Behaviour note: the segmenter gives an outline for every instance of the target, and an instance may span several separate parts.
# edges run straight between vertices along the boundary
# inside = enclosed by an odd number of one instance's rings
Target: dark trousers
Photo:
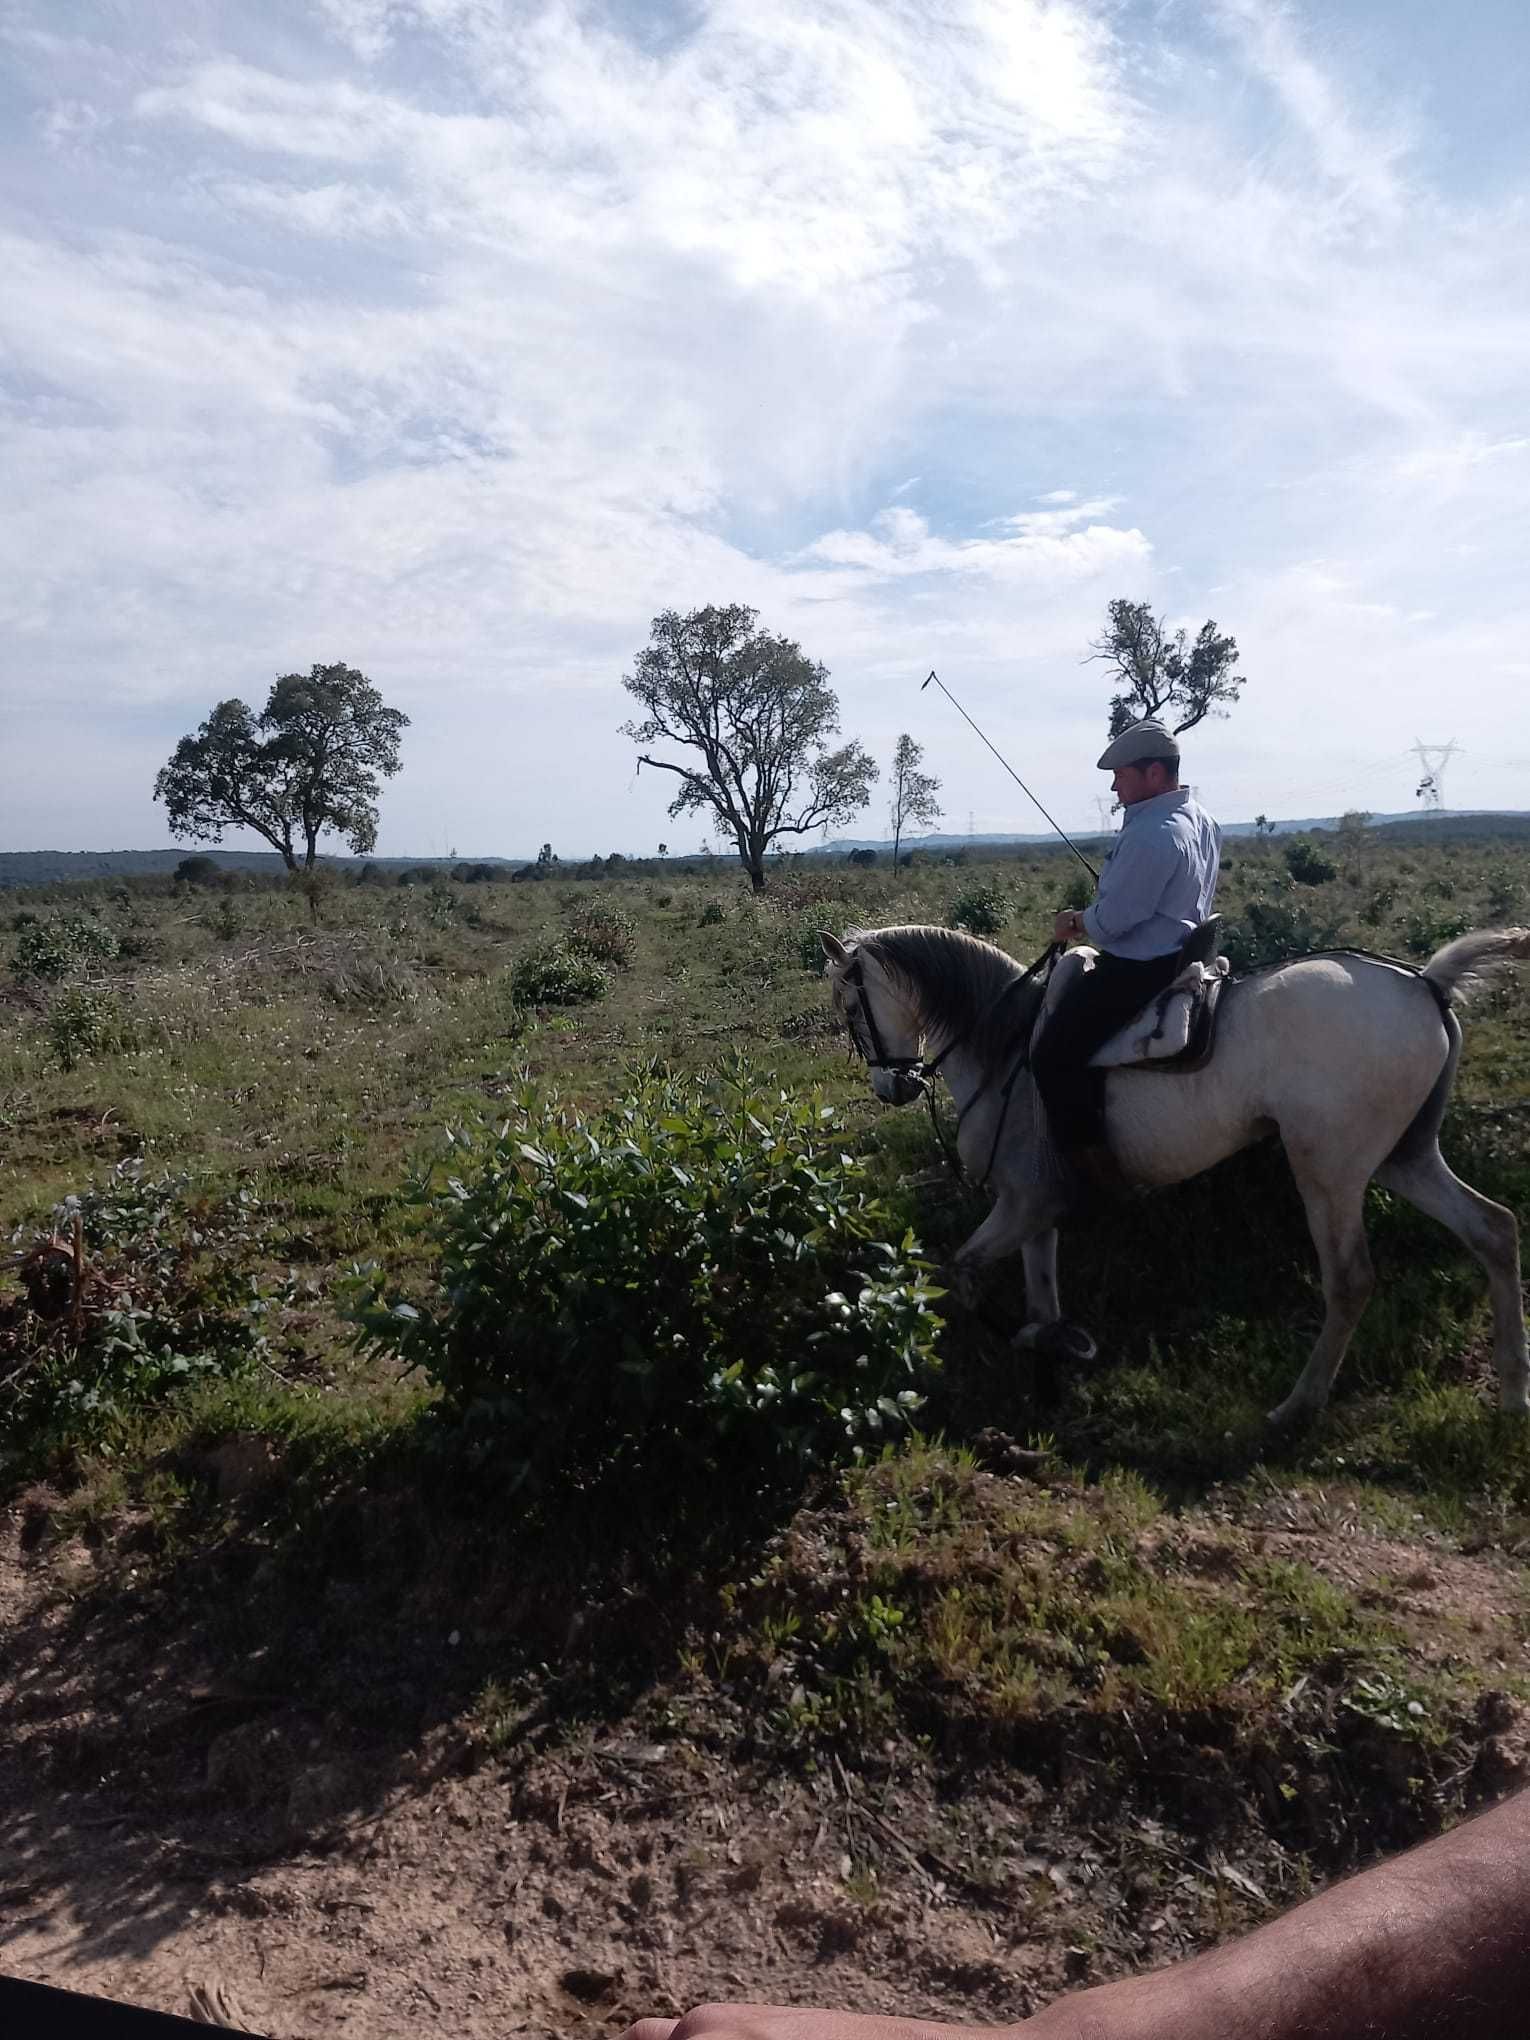
[[[1067,1151],[1103,1143],[1102,1074],[1088,1069],[1089,1059],[1179,973],[1179,952],[1144,961],[1121,958],[1101,952],[1094,970],[1079,974],[1044,1027],[1032,1057],[1032,1070],[1041,1094],[1054,1144]]]

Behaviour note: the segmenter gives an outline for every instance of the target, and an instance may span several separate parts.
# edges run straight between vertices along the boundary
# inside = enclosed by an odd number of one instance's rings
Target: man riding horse
[[[1126,815],[1100,875],[1097,898],[1087,909],[1059,911],[1054,927],[1057,941],[1087,940],[1100,951],[1094,969],[1079,973],[1043,1029],[1031,1060],[1053,1141],[1087,1189],[1109,1196],[1125,1189],[1124,1178],[1105,1140],[1100,1088],[1089,1059],[1179,974],[1181,945],[1210,914],[1219,872],[1220,828],[1179,782],[1180,758],[1177,737],[1157,721],[1145,719],[1113,739],[1098,760],[1098,769],[1112,772],[1112,787]]]

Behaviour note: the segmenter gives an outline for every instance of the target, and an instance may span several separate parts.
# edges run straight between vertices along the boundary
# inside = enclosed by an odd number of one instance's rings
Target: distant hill
[[[268,876],[280,875],[285,867],[278,853],[214,849],[209,851],[172,849],[143,851],[125,850],[80,852],[56,851],[0,851],[0,888],[75,883],[117,876],[169,876],[190,855],[206,855],[224,869]],[[454,862],[516,865],[533,860],[497,857],[445,859],[437,857],[364,857],[322,857],[325,868],[358,870],[369,863],[379,870],[398,871],[433,865],[449,870]]]
[[[1448,811],[1431,816],[1414,811],[1370,817],[1369,832],[1383,838],[1430,840],[1530,835],[1530,811]],[[903,849],[919,849],[941,853],[959,848],[1060,846],[1057,836],[1045,833],[973,835],[939,834],[903,838]],[[1337,830],[1340,816],[1275,820],[1274,834],[1284,835]],[[859,848],[891,853],[892,838],[841,838],[823,847],[826,852],[845,854]],[[1253,822],[1222,823],[1223,838],[1252,838],[1259,833]],[[1105,840],[1101,831],[1078,832],[1074,839],[1082,845]]]
[[[95,851],[0,851],[0,889],[78,883],[110,877],[171,875],[189,855],[207,855],[224,869],[277,876],[284,869],[277,853],[214,849],[210,851],[168,849]],[[1431,817],[1414,812],[1373,816],[1369,833],[1385,841],[1419,843],[1530,837],[1530,811],[1450,811]],[[956,851],[1063,849],[1056,836],[1040,833],[962,835],[953,833],[904,838],[904,849],[940,854]],[[423,857],[325,857],[321,863],[331,869],[358,870],[367,864],[386,873],[433,866],[448,871],[455,865],[497,864],[512,868],[535,861],[528,857]],[[858,848],[890,854],[891,838],[844,838],[803,852],[809,858],[841,857]],[[1337,829],[1338,816],[1276,821],[1277,836]],[[719,854],[715,861],[689,856],[671,856],[666,868],[685,871],[704,863],[732,866],[732,855]],[[1253,822],[1222,824],[1225,838],[1255,837]],[[1077,835],[1079,846],[1099,845],[1104,838],[1098,830]],[[560,864],[571,875],[582,859],[567,856]],[[632,863],[645,869],[655,860],[635,856]]]

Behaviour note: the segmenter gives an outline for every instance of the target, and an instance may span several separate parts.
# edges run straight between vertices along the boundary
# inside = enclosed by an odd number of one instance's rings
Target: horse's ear
[[[819,939],[826,958],[835,965],[843,965],[849,962],[851,952],[839,938],[829,931],[820,931]]]

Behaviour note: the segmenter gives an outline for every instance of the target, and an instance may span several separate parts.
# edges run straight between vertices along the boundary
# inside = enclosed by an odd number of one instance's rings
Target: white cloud
[[[72,39],[22,0],[5,29],[37,111],[0,159],[18,199],[0,238],[4,266],[0,648],[14,698],[116,705],[162,749],[215,699],[322,656],[369,669],[416,717],[409,768],[387,797],[384,844],[404,848],[444,805],[485,850],[589,829],[647,836],[663,801],[630,778],[617,680],[660,607],[743,598],[831,663],[850,724],[880,746],[904,726],[908,678],[938,658],[1027,755],[1088,756],[1105,688],[1078,664],[1110,595],[1166,599],[1193,624],[1213,604],[1256,677],[1234,718],[1205,739],[1230,796],[1286,758],[1294,780],[1395,682],[1413,715],[1448,662],[1456,694],[1491,721],[1522,635],[1530,210],[1451,203],[1421,180],[1408,111],[1376,101],[1302,15],[1247,0],[1220,5],[1216,65],[1195,21],[1171,10],[1157,28],[1088,0],[957,0],[937,18],[910,0],[726,0],[672,17],[482,0],[337,0],[278,11],[272,33],[220,0],[158,42],[149,18],[83,5]],[[137,768],[108,832],[123,842],[156,831]],[[46,830],[54,810],[13,807],[0,830]],[[935,770],[984,772],[958,747]]]

